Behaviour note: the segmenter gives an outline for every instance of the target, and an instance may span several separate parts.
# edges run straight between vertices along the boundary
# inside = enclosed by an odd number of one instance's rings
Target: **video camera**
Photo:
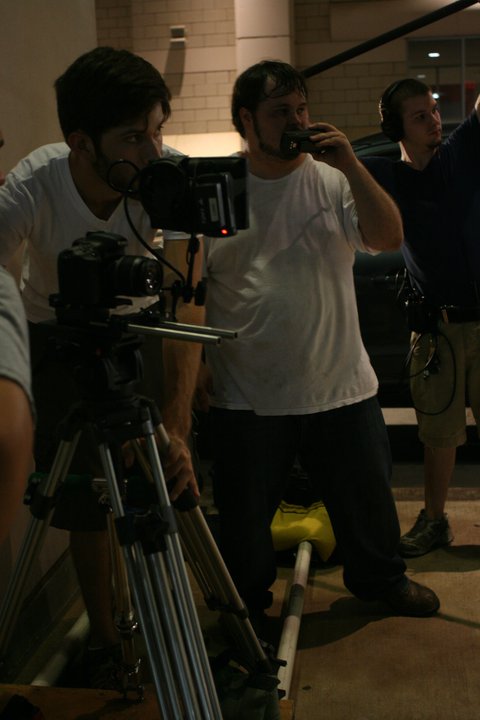
[[[208,234],[213,237],[226,237],[236,234],[239,229],[248,227],[246,160],[238,156],[201,158],[175,155],[153,161],[141,170],[137,170],[128,190],[124,191],[126,202],[131,195],[139,199],[149,217],[153,228],[185,232],[194,238],[196,233]],[[72,247],[61,252],[58,257],[58,275],[59,293],[50,297],[50,304],[56,309],[57,317],[83,322],[94,316],[105,315],[109,309],[129,302],[123,297],[139,297],[161,295],[163,282],[162,258],[148,246],[157,259],[125,255],[127,240],[119,235],[100,231],[87,233],[86,237],[75,240]],[[187,281],[180,273],[183,296],[187,302],[192,296],[198,297],[191,287],[186,287],[191,278],[194,251],[189,253],[189,270]],[[134,232],[142,243],[146,244],[132,225]]]

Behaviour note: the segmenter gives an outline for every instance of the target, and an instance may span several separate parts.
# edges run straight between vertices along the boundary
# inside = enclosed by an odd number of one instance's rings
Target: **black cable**
[[[134,184],[135,184],[141,171],[135,164],[129,161],[119,160],[111,164],[108,171],[107,180],[110,186],[115,190],[123,194],[123,198],[124,210],[127,221],[132,232],[145,249],[153,255],[156,260],[173,271],[180,279],[183,285],[187,284],[185,278],[181,272],[172,264],[163,257],[161,253],[147,243],[142,237],[135,226],[131,217],[128,205],[128,201],[135,196]],[[131,179],[126,189],[116,187],[114,183],[108,177],[114,167],[119,164],[130,164],[136,171],[134,175]]]
[[[130,227],[135,236],[144,247],[154,256],[157,261],[170,268],[181,280],[182,284],[186,283],[185,277],[183,275],[177,268],[163,257],[159,251],[151,246],[143,239],[133,223],[129,210],[128,205],[129,196],[125,193],[124,198],[124,209],[127,220]]]
[[[433,351],[429,356],[425,364],[421,370],[413,374],[405,375],[405,371],[409,367],[415,349],[425,333],[419,333],[411,346],[403,367],[401,380],[410,380],[423,374],[427,373],[426,379],[430,373],[429,368],[434,367],[438,360],[438,336],[443,338],[450,352],[453,369],[453,384],[450,396],[445,406],[436,412],[430,412],[423,410],[416,406],[412,399],[412,403],[415,411],[421,414],[431,416],[436,416],[445,412],[451,405],[455,396],[457,377],[455,354],[451,343],[445,334],[438,330],[434,333],[429,333],[434,341],[434,347]]]
[[[145,249],[154,256],[154,258],[172,271],[179,277],[180,281],[176,281],[168,288],[163,288],[163,290],[168,289],[172,292],[173,300],[173,315],[175,315],[175,310],[178,298],[182,296],[185,302],[189,302],[195,294],[192,284],[194,257],[199,247],[199,241],[197,236],[192,233],[186,251],[186,259],[188,270],[188,276],[186,277],[155,248],[149,245],[142,237],[135,226],[133,222],[128,204],[129,199],[137,199],[138,191],[135,187],[141,171],[135,164],[127,160],[119,160],[112,163],[108,170],[107,177],[107,181],[112,188],[123,195],[124,212],[129,226],[134,235]],[[120,164],[129,164],[135,171],[126,188],[121,188],[115,185],[110,176],[113,168]],[[194,168],[193,185],[196,181],[197,167]],[[193,193],[190,201],[193,202]]]

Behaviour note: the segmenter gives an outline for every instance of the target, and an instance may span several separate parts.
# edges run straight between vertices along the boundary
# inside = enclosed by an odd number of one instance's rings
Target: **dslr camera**
[[[317,128],[315,129],[300,130],[290,131],[286,131],[282,136],[280,144],[281,150],[293,156],[303,152],[314,152],[318,153],[323,152],[317,145],[309,140],[314,135],[318,135],[321,131]]]
[[[156,260],[140,256],[125,255],[127,240],[120,235],[99,231],[86,233],[86,237],[76,240],[71,247],[61,252],[58,257],[58,266],[59,298],[65,305],[83,306],[116,307],[115,298],[120,295],[138,297],[157,295],[161,289],[163,281],[162,265]]]
[[[238,156],[203,158],[191,158],[180,154],[153,161],[137,172],[125,197],[132,196],[139,199],[149,217],[152,228],[185,232],[193,237],[197,232],[218,237],[235,235],[239,228],[248,228],[247,183],[246,159]],[[124,297],[139,297],[160,295],[163,284],[162,264],[159,260],[125,254],[127,240],[120,235],[100,231],[88,233],[59,254],[57,263],[59,294],[50,297],[50,304],[57,308],[57,314],[67,315],[80,309],[80,315],[115,307],[126,302]]]

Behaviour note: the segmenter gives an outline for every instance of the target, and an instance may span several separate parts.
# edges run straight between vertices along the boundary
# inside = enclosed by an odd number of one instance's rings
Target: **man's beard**
[[[283,150],[279,147],[275,147],[265,142],[262,136],[256,117],[254,115],[253,120],[253,124],[256,135],[258,140],[259,148],[267,155],[279,159],[292,160],[292,153],[285,150]],[[290,126],[285,130],[297,130],[302,129],[297,126]]]

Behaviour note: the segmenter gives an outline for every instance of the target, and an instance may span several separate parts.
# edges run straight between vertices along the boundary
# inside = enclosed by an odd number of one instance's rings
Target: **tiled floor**
[[[408,562],[408,575],[436,590],[442,604],[439,615],[428,619],[386,617],[379,608],[357,601],[344,588],[339,567],[312,562],[289,697],[294,703],[296,720],[435,720],[473,720],[479,716],[480,700],[480,496],[477,466],[459,464],[451,491],[448,510],[455,537],[452,546]],[[403,531],[410,527],[422,503],[422,467],[418,464],[395,464],[393,477],[398,511]],[[274,587],[275,601],[270,613],[273,642],[278,643],[282,629],[281,618],[292,580],[292,555],[286,554]],[[206,608],[197,588],[195,594],[201,620],[207,634],[215,635],[217,616]],[[207,482],[203,500],[211,512],[211,498]],[[71,676],[62,681],[74,684]]]
[[[449,504],[449,516],[456,537],[451,547],[437,550],[426,556],[408,561],[408,575],[435,590],[441,601],[441,610],[435,617],[425,619],[384,616],[378,607],[355,600],[344,588],[340,568],[316,568],[312,571],[306,595],[292,684],[296,720],[310,720],[317,717],[339,720],[470,720],[479,717],[480,699],[480,500],[461,500],[461,491]],[[410,527],[419,507],[419,500],[398,500],[397,505],[403,531]],[[289,571],[281,570],[276,586],[276,597],[279,608],[290,583]]]

